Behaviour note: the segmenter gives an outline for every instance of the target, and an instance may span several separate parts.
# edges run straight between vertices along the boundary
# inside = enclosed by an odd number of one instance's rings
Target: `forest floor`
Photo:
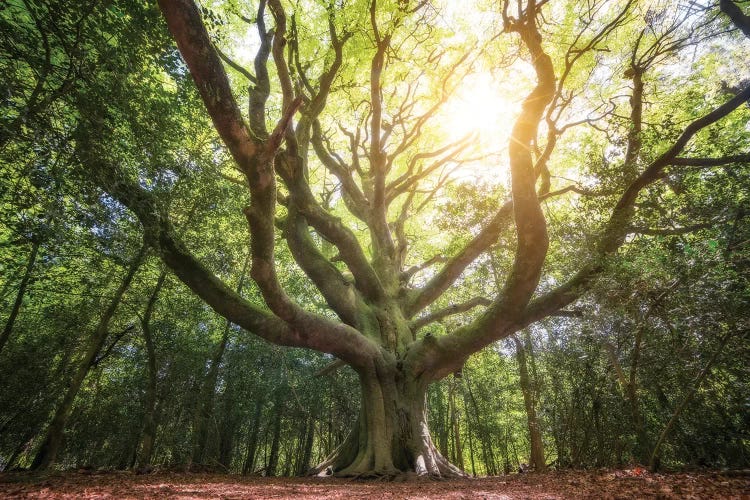
[[[18,472],[0,473],[0,498],[98,499],[103,498],[163,498],[302,499],[324,498],[329,499],[369,498],[388,499],[552,499],[583,498],[613,499],[654,498],[665,499],[750,498],[750,475],[723,474],[719,472],[703,472],[654,474],[639,468],[625,470],[565,471],[540,474],[515,474],[497,477],[437,481],[433,480],[397,482],[352,480],[329,478],[274,478],[248,477],[212,474],[158,473],[143,475],[121,472],[58,472],[43,474]]]

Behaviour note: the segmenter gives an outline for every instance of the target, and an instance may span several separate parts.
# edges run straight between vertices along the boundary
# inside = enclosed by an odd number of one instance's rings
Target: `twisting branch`
[[[434,256],[426,261],[420,264],[414,265],[405,270],[401,274],[401,280],[405,282],[409,280],[412,276],[420,271],[429,267],[437,263],[442,263],[447,261],[447,258],[443,255],[439,254]]]
[[[445,262],[444,266],[422,287],[407,297],[408,302],[405,306],[406,314],[410,317],[427,307],[445,292],[460,276],[467,267],[478,257],[490,248],[498,239],[503,232],[509,229],[512,221],[513,207],[513,201],[508,199],[498,210],[482,229],[458,252],[454,256],[437,262]],[[572,192],[585,196],[600,196],[608,193],[598,193],[573,185],[538,196],[539,202]]]
[[[135,328],[135,324],[131,323],[125,328],[116,334],[114,338],[104,352],[95,359],[91,360],[91,368],[96,368],[104,360],[111,355],[116,345],[122,338],[126,334],[131,331]]]
[[[628,224],[632,217],[637,196],[646,187],[662,178],[662,170],[670,165],[696,133],[723,118],[750,99],[750,86],[731,99],[704,116],[690,123],[676,141],[644,170],[628,187],[622,194],[611,215],[608,224],[600,235],[597,250],[593,258],[565,283],[535,300],[528,307],[523,323],[528,324],[566,306],[576,300],[590,285],[594,277],[603,270],[602,258],[616,251],[622,244],[628,231]]]
[[[517,235],[517,246],[511,271],[501,293],[478,319],[446,336],[425,342],[415,349],[415,356],[422,358],[417,364],[429,379],[439,378],[457,369],[469,355],[493,341],[511,333],[507,328],[520,318],[539,282],[548,247],[548,238],[545,219],[535,187],[536,179],[531,152],[533,143],[546,108],[554,97],[556,89],[554,68],[551,59],[541,45],[541,35],[536,25],[537,7],[535,0],[529,0],[524,10],[519,0],[518,18],[508,17],[507,0],[503,9],[506,30],[518,33],[523,43],[529,51],[538,82],[524,101],[521,112],[512,129],[509,150],[512,202],[505,205],[512,213]],[[416,299],[424,301],[424,291]],[[412,301],[412,313],[416,310]]]
[[[410,327],[415,332],[421,328],[431,323],[437,322],[449,316],[459,314],[478,306],[489,306],[493,301],[483,297],[476,297],[465,302],[448,306],[419,318],[411,322]]]
[[[369,203],[364,194],[357,184],[352,175],[352,169],[336,156],[324,145],[322,132],[320,122],[316,119],[313,123],[313,133],[311,141],[316,155],[327,170],[334,174],[341,184],[341,190],[344,202],[351,213],[364,222],[368,220],[368,213]]]
[[[284,116],[271,139],[266,141],[261,137],[251,138],[231,93],[227,77],[220,60],[210,42],[196,5],[190,0],[160,0],[159,4],[172,34],[189,68],[217,130],[245,175],[252,195],[245,213],[251,231],[252,275],[273,315],[248,303],[198,262],[173,234],[168,220],[160,212],[150,194],[119,176],[114,184],[103,174],[101,182],[112,194],[135,212],[143,224],[150,241],[159,249],[163,259],[176,275],[224,317],[275,343],[307,347],[324,352],[329,352],[355,366],[361,366],[373,353],[374,345],[353,328],[303,310],[286,295],[276,276],[274,255],[276,188],[273,158],[283,135],[281,131],[290,129],[291,117],[299,104],[288,98]],[[254,113],[263,117],[268,90],[268,80],[265,65],[268,55],[268,36],[264,25],[262,0],[257,22],[263,43],[255,60],[257,84],[255,101],[251,96],[251,121]],[[262,132],[266,129],[257,126],[253,131]],[[272,2],[273,7],[278,7],[278,2]]]
[[[212,119],[214,126],[237,163],[243,171],[248,168],[258,150],[258,146],[251,138],[230,88],[228,79],[220,60],[210,41],[196,5],[192,0],[159,0],[159,5],[181,53],[187,63],[194,81]]]

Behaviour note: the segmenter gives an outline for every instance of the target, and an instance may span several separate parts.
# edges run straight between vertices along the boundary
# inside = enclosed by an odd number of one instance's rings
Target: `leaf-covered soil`
[[[41,475],[28,473],[0,473],[0,498],[56,498],[63,499],[138,498],[195,498],[310,499],[315,498],[338,499],[364,498],[389,499],[545,499],[578,498],[616,499],[653,498],[665,499],[750,498],[750,475],[713,472],[653,474],[639,468],[627,470],[568,471],[540,474],[516,474],[500,477],[451,480],[367,481],[330,478],[277,478],[245,477],[214,474],[155,473],[148,475],[125,473],[70,472]]]

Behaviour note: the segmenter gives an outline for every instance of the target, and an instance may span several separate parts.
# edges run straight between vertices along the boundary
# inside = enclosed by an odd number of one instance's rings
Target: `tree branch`
[[[677,157],[671,160],[671,165],[678,166],[706,167],[721,166],[736,163],[742,163],[740,164],[750,163],[750,153],[744,153],[744,154],[724,156],[724,157],[711,158],[707,157],[703,158],[693,157]]]
[[[214,44],[214,48],[219,57],[228,65],[236,71],[242,75],[252,83],[257,83],[256,77],[238,63],[233,60],[226,54],[222,51]]]
[[[166,20],[169,29],[188,67],[208,112],[212,119],[214,126],[237,163],[244,172],[249,167],[258,150],[258,146],[251,138],[230,88],[227,76],[202,21],[197,7],[192,0],[159,0],[159,5]]]
[[[730,19],[735,26],[743,32],[746,37],[750,37],[750,16],[745,15],[733,0],[720,0],[720,8]]]
[[[485,297],[477,297],[465,302],[448,306],[426,315],[411,322],[410,327],[413,332],[431,323],[439,321],[449,316],[462,313],[480,305],[487,306],[493,302]]]

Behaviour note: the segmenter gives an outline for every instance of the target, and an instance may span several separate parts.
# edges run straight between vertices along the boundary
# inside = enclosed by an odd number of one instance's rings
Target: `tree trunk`
[[[35,470],[44,470],[54,463],[61,446],[66,425],[72,411],[74,401],[87,374],[106,340],[109,324],[133,278],[143,261],[148,247],[144,244],[137,255],[132,261],[126,274],[109,305],[102,316],[89,341],[87,349],[78,367],[69,383],[63,399],[57,408],[41,446],[38,451],[31,466]]]
[[[147,372],[148,380],[146,391],[144,419],[140,451],[136,467],[143,468],[151,464],[156,433],[156,419],[155,414],[157,394],[157,363],[154,343],[150,323],[156,301],[166,279],[166,271],[163,271],[160,275],[148,303],[141,322],[143,335],[147,353]]]
[[[7,320],[4,328],[0,336],[0,353],[10,337],[17,317],[20,311],[31,274],[38,254],[39,246],[39,242],[35,239],[32,243],[32,247],[24,274],[22,279],[10,314]]]
[[[214,409],[214,401],[220,365],[226,350],[232,323],[227,319],[222,335],[221,340],[215,351],[210,363],[210,367],[201,387],[199,399],[196,406],[196,412],[194,422],[194,439],[191,463],[204,463],[209,437],[209,424],[213,417]],[[241,293],[250,260],[249,254],[242,268],[237,288],[237,294]]]
[[[377,477],[393,477],[404,473],[440,477],[466,477],[465,473],[446,459],[435,446],[429,432],[426,408],[426,384],[404,372],[398,362],[391,364],[379,359],[367,373],[359,373],[362,396],[359,416],[349,436],[331,456],[313,470],[319,473],[330,467],[336,476]]]
[[[537,471],[541,472],[547,469],[544,454],[542,438],[535,407],[535,397],[528,371],[526,357],[525,349],[521,341],[515,335],[511,337],[516,345],[516,356],[519,366],[520,383],[523,395],[527,418],[527,424],[529,432],[531,452],[530,457],[530,465]]]
[[[252,472],[255,461],[255,457],[257,450],[258,437],[260,426],[260,421],[263,404],[263,398],[259,396],[256,402],[248,441],[247,450],[242,472],[244,475]]]
[[[301,460],[297,469],[297,475],[304,475],[309,469],[314,441],[315,427],[315,415],[313,414],[308,417],[308,419]]]
[[[281,426],[284,402],[284,398],[279,390],[275,398],[274,407],[274,417],[272,441],[269,458],[267,462],[266,471],[266,476],[275,476],[278,463]]]
[[[209,370],[204,380],[199,393],[199,399],[196,405],[196,411],[194,421],[194,425],[193,448],[192,452],[191,463],[202,464],[204,461],[209,438],[209,425],[213,417],[216,386],[218,379],[219,367],[225,351],[230,330],[231,323],[227,320],[222,336],[221,340],[215,351],[210,363]]]
[[[463,449],[461,441],[459,419],[455,398],[455,390],[456,380],[455,376],[450,382],[449,400],[450,410],[450,420],[453,439],[454,460],[460,469],[464,470]]]
[[[711,368],[716,361],[734,332],[734,329],[731,329],[720,339],[718,347],[699,374],[696,377],[692,384],[692,386],[687,392],[680,403],[673,412],[669,420],[665,426],[656,443],[650,457],[649,464],[650,469],[655,472],[658,468],[660,457],[659,453],[662,445],[681,414],[698,390],[703,381],[710,371]]]

